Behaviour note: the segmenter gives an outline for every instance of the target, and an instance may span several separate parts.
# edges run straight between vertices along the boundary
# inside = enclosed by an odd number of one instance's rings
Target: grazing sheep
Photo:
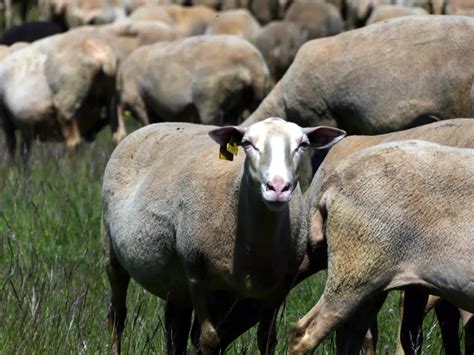
[[[125,18],[125,5],[122,0],[40,0],[38,5],[41,19],[57,23],[63,27],[75,27],[85,25],[97,25],[110,23]]]
[[[301,26],[295,23],[284,21],[272,21],[261,29],[258,33],[255,39],[255,45],[261,52],[269,68],[273,81],[276,82],[283,76],[293,61],[299,48],[307,41],[308,31]]]
[[[408,7],[397,5],[379,5],[375,7],[367,21],[367,25],[397,17],[416,15],[428,15],[429,13],[421,7]]]
[[[269,71],[259,51],[245,40],[235,36],[221,35],[203,35],[167,43],[160,43],[139,48],[130,55],[120,68],[117,85],[122,111],[127,108],[144,125],[154,122],[165,121],[184,121],[196,123],[212,124],[237,123],[245,109],[254,109],[267,93],[269,88]]]
[[[341,130],[322,127],[303,129],[296,125],[277,118],[270,118],[247,128],[233,127],[216,127],[183,123],[164,123],[147,126],[129,135],[115,150],[106,167],[102,192],[103,209],[102,226],[107,272],[112,290],[110,318],[115,330],[114,352],[119,352],[126,313],[126,291],[131,277],[147,290],[166,301],[165,313],[168,353],[185,353],[192,310],[200,324],[199,341],[201,350],[206,353],[225,350],[219,339],[219,330],[212,318],[212,300],[216,295],[259,300],[261,307],[259,316],[258,345],[261,352],[272,352],[276,343],[275,316],[293,283],[306,248],[308,228],[297,180],[301,156],[309,145],[315,148],[332,145],[345,135]],[[245,154],[238,154],[233,163],[219,160],[217,146],[208,136],[221,146],[221,154],[226,157],[236,155],[238,146],[244,147]]]
[[[183,6],[172,4],[166,5],[152,5],[140,7],[129,16],[134,21],[162,21],[170,25],[184,36],[191,36],[203,34],[209,24],[214,18],[217,13],[208,7],[204,6],[183,7]]]
[[[279,116],[303,126],[325,125],[338,127],[345,130],[350,134],[379,134],[408,128],[433,121],[458,117],[473,117],[474,92],[472,88],[474,81],[474,19],[460,16],[408,16],[390,20],[328,38],[310,41],[301,47],[290,68],[256,110],[243,124],[248,125],[269,116]]]
[[[335,35],[343,31],[344,23],[342,18],[338,10],[334,5],[320,1],[311,2],[305,1],[295,1],[290,5],[283,19],[286,21],[294,22],[304,27],[308,32],[308,40]]]
[[[99,129],[111,122],[115,130],[114,115],[104,117],[104,108],[111,108],[114,90],[117,59],[112,47],[99,38],[86,35],[95,29],[84,29],[53,36],[35,42],[8,55],[3,61],[0,67],[0,117],[5,135],[10,156],[14,157],[16,149],[15,131],[20,130],[22,137],[24,158],[28,157],[31,141],[37,137],[41,140],[64,140],[69,151],[74,151],[83,139],[92,139]],[[121,139],[123,135],[119,137],[114,134],[116,139]]]
[[[276,20],[282,19],[285,13],[293,0],[261,0],[257,1],[253,0],[254,1],[248,1],[248,8],[252,13],[258,20],[261,24],[266,24],[271,21]]]
[[[124,5],[125,13],[128,15],[135,11],[137,9],[142,6],[156,5],[160,5],[167,4],[171,2],[170,0],[124,0]]]
[[[182,0],[182,4],[193,5],[206,5],[218,11],[230,10],[240,8],[248,9],[257,19],[260,23],[265,24],[274,20],[282,19],[284,13],[292,0],[214,0]]]
[[[24,142],[22,152],[27,156],[31,140],[38,137],[42,140],[65,140],[69,150],[73,152],[83,139],[92,140],[100,129],[110,123],[113,133],[113,142],[118,143],[126,134],[123,116],[117,116],[116,76],[117,68],[131,51],[142,45],[176,38],[177,33],[167,25],[159,22],[121,22],[114,24],[92,27],[83,27],[71,30],[61,35],[53,36],[31,44],[31,48],[16,54],[14,58],[5,62],[0,69],[0,106],[4,108],[0,115],[8,123],[4,126],[11,158],[14,156],[16,147],[15,130],[21,131]],[[16,50],[19,43],[10,50]]]
[[[474,16],[474,4],[472,0],[446,0],[445,3],[445,13],[449,15]]]
[[[66,11],[66,17],[68,26],[73,27],[85,25],[97,25],[111,23],[117,20],[125,17],[125,10],[122,3],[122,0],[75,0],[70,2],[66,2],[67,6]]]
[[[366,24],[366,22],[374,8],[381,0],[341,0],[344,2],[344,6],[341,6],[341,11],[345,20],[347,29],[352,29],[362,27]]]
[[[165,41],[172,41],[180,37],[180,34],[168,24],[158,21],[121,21],[114,23],[95,27],[96,31],[95,35],[105,40],[114,48],[118,61],[119,65],[136,49],[143,46]]]
[[[382,144],[360,150],[341,162],[321,181],[315,182],[319,187],[315,190],[320,199],[311,200],[312,211],[319,210],[312,215],[311,228],[313,238],[326,240],[328,251],[328,278],[323,295],[317,304],[295,327],[290,348],[290,353],[297,354],[309,351],[334,329],[352,317],[358,320],[338,330],[338,335],[346,344],[357,331],[364,332],[375,317],[385,298],[388,290],[415,285],[427,288],[460,307],[472,312],[474,308],[474,292],[471,272],[474,265],[471,257],[474,247],[470,241],[473,228],[474,194],[474,150],[447,146],[419,141],[403,141]]]
[[[206,30],[205,34],[226,34],[239,36],[253,43],[260,28],[260,25],[250,12],[245,9],[238,9],[236,10],[230,10],[222,12],[211,21]]]

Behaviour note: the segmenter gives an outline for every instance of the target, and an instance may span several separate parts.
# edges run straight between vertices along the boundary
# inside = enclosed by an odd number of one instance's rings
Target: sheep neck
[[[260,257],[271,256],[275,256],[275,249],[279,248],[283,238],[289,238],[290,227],[289,218],[289,206],[278,212],[270,211],[263,202],[259,191],[259,187],[254,184],[245,166],[240,185],[239,193],[238,218],[238,237],[247,247],[249,254]]]

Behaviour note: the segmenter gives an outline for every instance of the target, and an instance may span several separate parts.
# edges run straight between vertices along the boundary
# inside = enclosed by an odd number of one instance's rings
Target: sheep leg
[[[364,337],[362,345],[362,353],[366,355],[375,355],[378,338],[378,327],[377,320],[374,320],[374,321],[371,326],[367,331]]]
[[[400,295],[399,306],[399,322],[397,342],[397,348],[396,353],[399,354],[404,354],[403,346],[402,346],[400,338],[402,322],[403,317],[404,313],[404,304],[405,296],[404,298],[405,293],[401,291]],[[425,315],[431,311],[436,305],[436,304],[440,302],[440,298],[438,296],[430,295],[427,302],[424,313]]]
[[[212,350],[214,353],[223,354],[228,346],[237,338],[257,323],[261,316],[261,303],[252,299],[237,300],[233,297],[229,298],[222,294],[219,294],[211,299],[212,305],[211,314],[212,324],[215,324],[219,342],[218,346]],[[196,316],[192,326],[191,336],[193,345],[196,349],[201,349],[196,353],[201,354],[205,351],[200,343],[200,333],[201,325]],[[270,337],[265,336],[266,340]]]
[[[399,306],[399,321],[398,326],[397,343],[396,354],[404,354],[404,350],[403,349],[400,338],[402,321],[404,312],[404,291],[401,291],[400,294],[398,308]],[[425,310],[425,312],[429,312],[428,311],[429,301]]]
[[[211,300],[212,304],[211,315],[213,323],[216,324],[216,329],[220,340],[219,353],[224,353],[227,347],[238,337],[257,323],[259,319],[260,305],[258,301],[251,299],[237,300],[232,297],[227,297],[224,295],[220,294]],[[199,332],[200,326],[195,318],[192,328],[192,341],[195,348],[199,349]]]
[[[126,304],[126,298],[128,286],[130,278],[128,274],[120,265],[117,260],[111,260],[106,268],[108,278],[110,283],[112,294],[108,317],[110,326],[114,329],[114,340],[112,353],[116,354],[120,354],[121,350],[121,338],[123,333],[127,311]]]
[[[423,338],[422,326],[423,322],[424,314],[429,295],[423,288],[416,286],[410,286],[405,289],[403,308],[403,316],[400,331],[400,341],[405,354],[417,354],[421,353]]]
[[[431,295],[430,294],[425,310],[425,315],[429,313],[432,309],[434,309],[437,304],[441,301],[441,298],[439,296]]]
[[[200,349],[204,355],[217,353],[220,344],[220,340],[217,331],[212,323],[207,298],[209,294],[207,284],[204,280],[206,278],[190,278],[189,283],[189,287],[195,313],[198,321],[201,327],[200,331],[199,342]]]
[[[131,112],[133,117],[139,121],[143,126],[150,124],[150,119],[147,111],[146,106],[142,98],[138,95],[133,95],[132,99],[128,100],[122,96],[119,104],[123,111],[128,108]]]
[[[59,114],[58,117],[58,121],[60,125],[63,136],[65,140],[67,149],[70,154],[76,151],[81,141],[80,133],[77,121],[74,117],[70,119],[65,118],[63,115]]]
[[[112,351],[113,354],[121,354],[121,338],[123,333],[127,311],[126,302],[127,291],[130,279],[129,275],[126,271],[120,264],[115,256],[108,232],[103,223],[102,224],[102,239],[103,247],[106,263],[106,271],[111,288],[111,301],[108,316],[109,324],[112,328],[114,333],[114,339]]]
[[[196,101],[195,105],[197,109],[198,114],[197,123],[206,124],[224,125],[225,118],[220,113],[219,107],[219,103],[212,100],[216,100],[214,96],[212,99],[203,100],[203,99]]]
[[[359,354],[363,344],[365,344],[364,349],[364,354],[375,354],[375,349],[376,345],[373,340],[372,333],[369,328],[377,320],[377,315],[383,304],[387,296],[387,292],[385,292],[374,297],[367,301],[359,308],[354,312],[350,319],[338,328],[336,334],[336,348],[338,354]],[[370,338],[365,337],[368,332],[370,334]]]
[[[352,290],[343,294],[334,294],[331,290],[338,289],[338,286],[328,286],[332,281],[328,278],[325,291],[317,303],[302,319],[298,321],[293,330],[289,348],[289,354],[302,354],[310,351],[317,345],[328,335],[363,304],[366,292],[362,292],[362,290]]]
[[[167,345],[168,353],[173,354],[186,354],[188,336],[191,322],[192,308],[186,309],[181,308],[171,302],[168,301],[165,307],[165,323],[167,339]]]
[[[435,306],[435,310],[442,336],[444,350],[446,354],[461,355],[460,340],[458,329],[459,325],[459,313],[457,308],[444,300],[440,300]]]
[[[114,96],[110,98],[108,105],[109,117],[109,121],[111,126],[112,134],[112,139],[113,143],[117,145],[126,135],[126,132],[124,120],[124,111],[122,106],[117,103],[117,98]]]
[[[217,329],[221,344],[220,347],[222,354],[228,346],[237,338],[242,334],[253,326],[258,322],[258,303],[253,300],[243,300],[237,302],[236,306],[228,313],[219,325]]]
[[[280,307],[278,306],[276,307],[263,307],[261,311],[258,328],[257,335],[258,344],[259,350],[261,354],[274,354],[277,341],[276,332],[276,319]]]
[[[150,121],[144,100],[140,93],[141,92],[133,82],[129,82],[121,90],[119,87],[118,100],[118,106],[123,113],[128,109],[132,114],[133,118],[140,122],[144,126],[150,124]],[[126,79],[120,78],[124,81]]]

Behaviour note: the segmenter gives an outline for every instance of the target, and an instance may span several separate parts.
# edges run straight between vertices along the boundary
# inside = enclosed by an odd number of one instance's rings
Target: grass
[[[74,157],[67,156],[61,144],[36,143],[27,167],[18,162],[11,166],[0,165],[0,318],[0,353],[82,353],[104,353],[110,350],[111,334],[106,322],[109,288],[103,268],[99,237],[101,204],[100,200],[102,174],[113,147],[109,131],[105,129],[94,143],[84,145]],[[129,289],[128,306],[129,310],[123,343],[124,353],[166,353],[162,317],[163,303],[132,282]],[[284,353],[292,325],[313,306],[324,288],[324,275],[318,275],[304,282],[291,292],[278,323],[279,340],[278,353]],[[381,354],[394,354],[396,343],[398,296],[393,292],[379,315],[380,331],[378,349]],[[440,335],[434,318],[430,315],[425,322],[425,354],[441,353]],[[252,329],[237,340],[229,350],[230,354],[256,353],[256,330]],[[336,350],[332,336],[315,352],[319,354],[332,354]],[[0,147],[5,153],[3,135]]]

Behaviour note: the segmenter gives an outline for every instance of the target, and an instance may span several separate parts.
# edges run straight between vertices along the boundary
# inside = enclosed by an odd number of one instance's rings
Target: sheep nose
[[[281,176],[277,175],[272,180],[267,182],[266,185],[267,189],[273,191],[278,195],[282,194],[282,193],[290,190],[290,183],[285,181]]]

